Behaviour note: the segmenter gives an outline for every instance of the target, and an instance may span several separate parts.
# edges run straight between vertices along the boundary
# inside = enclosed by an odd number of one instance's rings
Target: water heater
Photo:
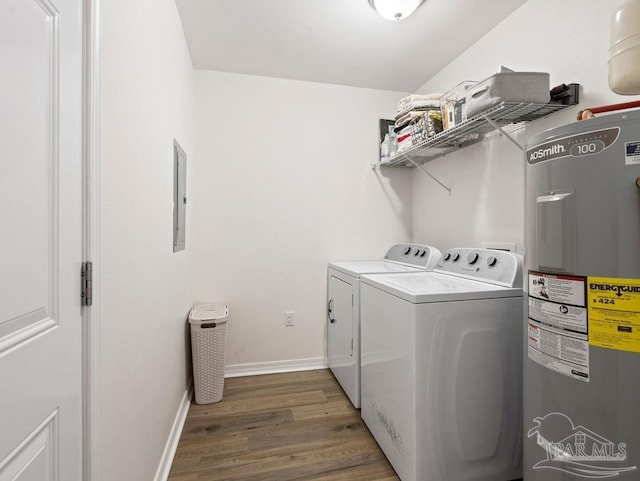
[[[633,481],[640,479],[640,111],[603,116],[553,129],[531,138],[526,147],[526,195],[525,208],[526,286],[524,378],[523,460],[525,481],[572,481],[602,479]]]

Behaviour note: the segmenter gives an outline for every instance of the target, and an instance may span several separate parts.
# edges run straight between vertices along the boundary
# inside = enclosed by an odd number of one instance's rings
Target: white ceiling
[[[411,17],[398,22],[386,21],[372,9],[367,0],[176,0],[194,68],[396,91],[413,92],[447,64],[527,0],[426,0]]]

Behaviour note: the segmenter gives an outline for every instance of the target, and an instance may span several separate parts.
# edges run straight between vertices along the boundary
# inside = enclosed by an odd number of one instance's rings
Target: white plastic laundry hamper
[[[229,316],[229,310],[227,305],[223,303],[196,305],[189,314],[189,320],[191,336],[194,381],[195,401],[198,405],[219,402],[223,395],[227,337],[227,323]]]

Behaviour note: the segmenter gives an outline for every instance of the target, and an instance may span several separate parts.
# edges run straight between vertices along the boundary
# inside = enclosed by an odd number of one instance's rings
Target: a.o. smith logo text
[[[543,160],[549,157],[557,157],[561,154],[565,153],[566,149],[564,145],[559,144],[555,144],[550,147],[542,148],[535,150],[530,153],[530,161]]]
[[[556,159],[574,157],[587,156],[597,154],[611,146],[617,139],[620,131],[619,127],[605,129],[585,132],[581,132],[577,134],[555,139],[537,146],[526,151],[527,162],[532,165],[542,162]]]

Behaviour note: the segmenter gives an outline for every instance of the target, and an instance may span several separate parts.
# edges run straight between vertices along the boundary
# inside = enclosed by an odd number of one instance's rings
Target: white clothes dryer
[[[402,481],[508,481],[521,478],[521,423],[522,313],[522,256],[507,252],[482,249],[459,248],[447,251],[433,272],[362,276],[361,283],[362,417]]]
[[[360,409],[360,276],[369,273],[395,273],[418,272],[432,270],[440,259],[441,253],[437,248],[419,244],[396,244],[389,249],[383,260],[331,262],[328,267],[327,347],[329,367],[354,406]]]

